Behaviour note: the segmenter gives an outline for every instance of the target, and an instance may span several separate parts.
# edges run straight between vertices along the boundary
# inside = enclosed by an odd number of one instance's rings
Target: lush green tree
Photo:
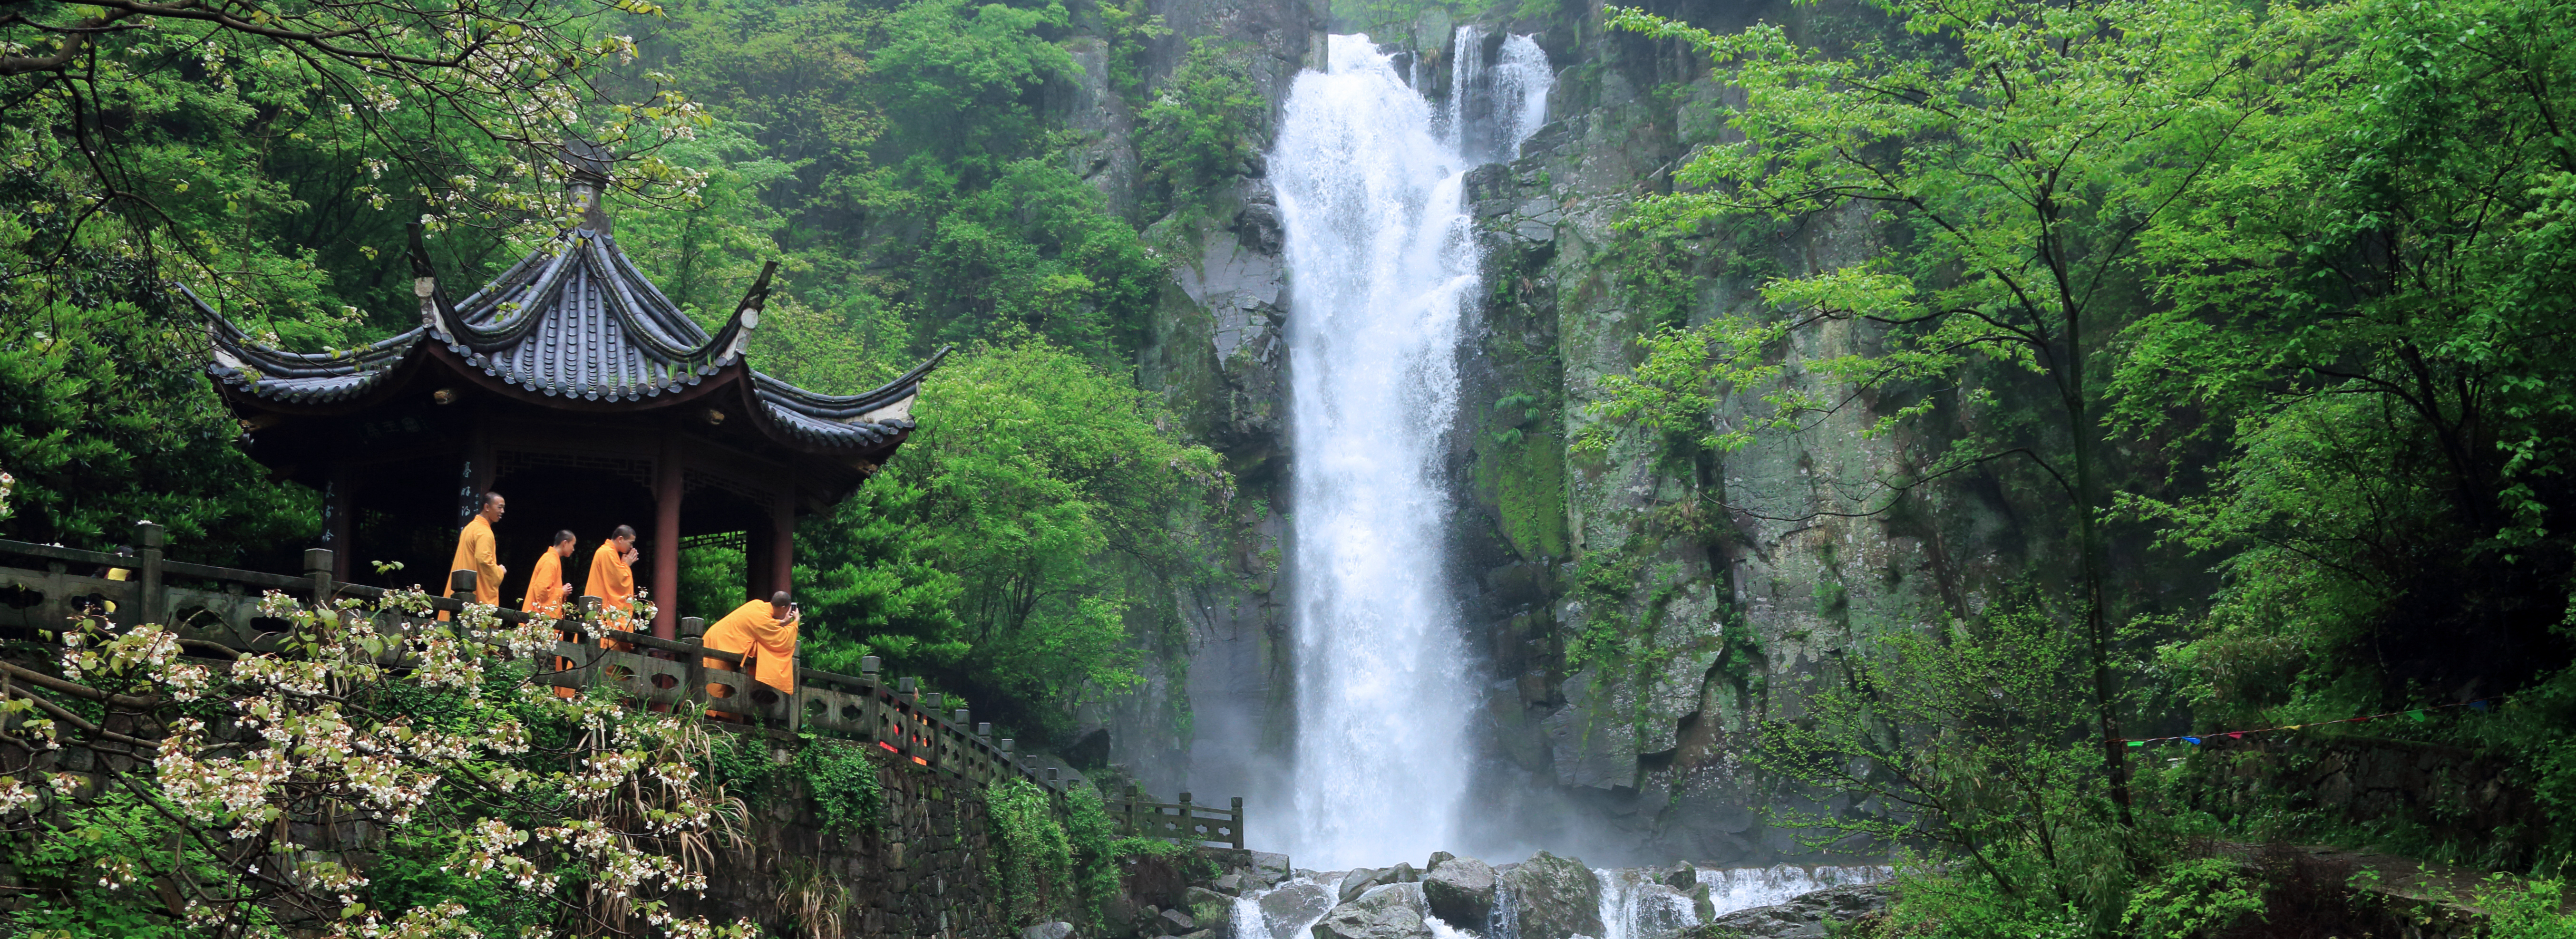
[[[1654,355],[1636,378],[1611,386],[1603,414],[1631,413],[1656,426],[1709,425],[1718,415],[1670,411],[1705,404],[1698,390],[1719,381],[1769,402],[1756,425],[1788,432],[1864,407],[1878,432],[1944,407],[1988,412],[1999,393],[2045,402],[2024,420],[1966,432],[1945,452],[1916,453],[1912,470],[1879,482],[1892,495],[1952,473],[2008,461],[2030,466],[2073,528],[2074,571],[2066,598],[2089,645],[2097,743],[2120,815],[2129,813],[2120,737],[2108,546],[2101,515],[2113,500],[2100,440],[2105,430],[2103,377],[2116,355],[2107,341],[2136,309],[2131,269],[2141,259],[2140,237],[2243,148],[2248,128],[2265,114],[2319,21],[2301,8],[2223,9],[2165,0],[2119,0],[2071,5],[2005,0],[1961,4],[1882,0],[1889,28],[1831,56],[1766,24],[1723,37],[1629,9],[1612,19],[1620,27],[1689,42],[1722,66],[1747,97],[1727,118],[1743,142],[1704,148],[1675,174],[1681,191],[1643,201],[1625,226],[1646,233],[1692,230],[1707,219],[1840,219],[1883,227],[1894,249],[1859,264],[1768,280],[1761,293],[1778,312],[1742,312],[1648,342]],[[1840,356],[1772,363],[1790,333],[1840,328],[1851,323],[1873,336]],[[1709,443],[1742,445],[1748,435],[1710,432]]]
[[[2564,471],[2576,430],[2576,357],[2562,326],[2576,298],[2576,145],[2566,136],[2567,88],[2576,85],[2576,6],[2564,3],[2409,4],[2358,2],[2336,21],[2345,41],[2302,77],[2253,150],[2222,167],[2144,237],[2163,308],[2130,327],[2119,373],[2120,417],[2140,435],[2209,434],[2232,448],[2207,495],[2135,504],[2143,515],[2170,523],[2178,540],[2222,557],[2231,578],[2200,649],[2222,681],[2201,699],[2239,715],[2292,700],[2303,685],[2334,709],[2395,704],[2419,693],[2465,698],[2510,690],[2571,661],[2562,626],[2576,547],[2567,534],[2576,488]],[[2278,653],[2314,649],[2314,669]]]
[[[1180,626],[1175,591],[1207,572],[1204,549],[1187,534],[1227,497],[1228,481],[1211,450],[1179,442],[1155,408],[1124,376],[1100,370],[1069,350],[1036,340],[968,348],[924,385],[917,435],[828,530],[807,532],[798,556],[812,563],[810,617],[824,629],[855,638],[906,667],[928,670],[1030,727],[1061,729],[1067,704],[1133,684],[1137,659]]]
[[[1243,174],[1246,162],[1267,144],[1255,132],[1266,116],[1267,104],[1255,90],[1245,61],[1251,50],[1199,36],[1191,40],[1188,53],[1151,102],[1138,111],[1137,151],[1160,200],[1168,202],[1174,195],[1208,191]]]

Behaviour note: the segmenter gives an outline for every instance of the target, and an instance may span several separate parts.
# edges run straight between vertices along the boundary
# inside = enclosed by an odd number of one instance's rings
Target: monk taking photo
[[[767,601],[748,601],[709,627],[702,640],[705,649],[744,655],[743,668],[759,683],[792,694],[795,686],[795,657],[800,613],[787,591],[778,591]],[[739,670],[717,658],[702,658],[702,666],[719,671]],[[708,691],[712,698],[725,698],[733,692],[729,686],[710,685]],[[742,715],[709,709],[708,717],[740,721]]]

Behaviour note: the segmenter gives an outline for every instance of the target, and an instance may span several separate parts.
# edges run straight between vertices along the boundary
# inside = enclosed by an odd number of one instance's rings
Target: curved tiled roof
[[[769,293],[775,263],[766,267],[727,322],[711,337],[642,275],[605,230],[574,229],[526,257],[481,289],[452,305],[438,289],[415,230],[414,267],[424,293],[423,325],[360,350],[317,354],[288,353],[262,344],[190,294],[207,320],[215,353],[210,372],[228,388],[284,404],[325,404],[352,400],[370,390],[427,344],[441,345],[484,375],[541,397],[584,402],[640,402],[697,385],[738,363],[762,427],[797,449],[846,452],[882,450],[900,442],[914,426],[908,410],[922,380],[948,354],[946,348],[903,376],[863,395],[837,396],[814,393],[748,367],[742,355]]]
[[[766,270],[720,333],[728,341],[719,344],[637,271],[610,234],[585,228],[574,230],[520,261],[491,283],[452,307],[440,301],[430,327],[442,344],[487,375],[543,395],[591,401],[642,400],[693,385],[739,359],[746,331],[756,326],[771,272]]]
[[[842,450],[869,449],[900,440],[915,424],[908,412],[922,381],[951,350],[945,346],[922,364],[876,389],[858,395],[838,396],[815,394],[753,369],[750,384],[766,418],[782,433],[819,448]]]
[[[373,389],[418,346],[428,331],[418,327],[360,349],[313,354],[285,352],[260,343],[204,303],[193,291],[181,286],[181,293],[205,316],[215,355],[208,369],[218,382],[247,394],[288,403],[328,404],[348,400]]]

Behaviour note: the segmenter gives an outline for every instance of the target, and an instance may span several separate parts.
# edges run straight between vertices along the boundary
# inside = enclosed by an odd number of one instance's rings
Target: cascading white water
[[[1710,888],[1712,902],[1718,915],[1749,908],[1779,904],[1799,895],[1836,886],[1885,881],[1894,876],[1893,868],[1884,866],[1828,866],[1804,867],[1777,865],[1769,868],[1699,869],[1697,881]]]
[[[1604,935],[1599,939],[1667,939],[1700,924],[1693,902],[1688,896],[1656,879],[1663,871],[1656,869],[1594,869],[1601,886],[1598,914],[1604,926]]]
[[[1307,939],[1313,927],[1336,904],[1335,886],[1301,874],[1269,888],[1243,891],[1234,901],[1231,918],[1232,939]]]
[[[1391,857],[1421,857],[1445,846],[1466,777],[1462,742],[1469,706],[1455,603],[1443,580],[1444,518],[1450,509],[1436,461],[1456,408],[1456,352],[1464,295],[1476,288],[1477,261],[1462,200],[1463,160],[1433,135],[1432,112],[1364,34],[1330,37],[1330,73],[1301,73],[1292,87],[1271,165],[1294,290],[1288,328],[1292,394],[1295,667],[1298,676],[1293,829],[1285,832],[1292,856],[1318,865],[1347,867]]]
[[[1594,869],[1602,887],[1597,911],[1605,928],[1601,939],[1670,939],[1703,924],[1691,896],[1660,881],[1667,869]],[[1883,881],[1892,876],[1892,869],[1881,866],[1832,866],[1802,867],[1780,865],[1768,868],[1701,869],[1696,872],[1696,884],[1709,887],[1712,915],[1721,916],[1746,909],[1783,903],[1799,895],[1835,886]]]
[[[1449,93],[1440,117],[1441,135],[1445,143],[1463,156],[1482,156],[1481,149],[1468,141],[1470,119],[1469,100],[1479,82],[1486,77],[1483,59],[1483,34],[1477,26],[1463,25],[1457,28],[1449,57],[1451,66]]]
[[[1496,140],[1508,142],[1507,152],[1500,154],[1499,159],[1518,159],[1521,146],[1544,124],[1546,100],[1552,88],[1553,76],[1546,55],[1531,35],[1512,35],[1505,39],[1492,72],[1492,88],[1495,99],[1493,111],[1497,125]]]
[[[1457,129],[1437,126],[1433,109],[1365,34],[1330,37],[1329,72],[1300,74],[1290,92],[1270,167],[1286,238],[1286,259],[1293,285],[1288,332],[1291,380],[1293,617],[1297,720],[1291,824],[1278,833],[1298,859],[1331,867],[1383,862],[1448,848],[1467,779],[1466,729],[1476,683],[1465,667],[1458,610],[1443,568],[1449,500],[1439,463],[1457,408],[1457,354],[1466,302],[1479,286],[1478,258],[1461,187],[1471,162],[1459,152]],[[1496,111],[1516,115],[1497,140],[1513,151],[1528,132],[1516,107]],[[1482,45],[1473,29],[1461,29],[1452,60]]]

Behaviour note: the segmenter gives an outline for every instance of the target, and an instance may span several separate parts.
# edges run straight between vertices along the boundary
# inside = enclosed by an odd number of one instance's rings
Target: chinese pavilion
[[[755,369],[744,353],[771,290],[772,262],[712,336],[663,295],[621,251],[593,194],[604,178],[576,178],[585,220],[461,301],[450,301],[414,226],[410,243],[421,322],[398,335],[356,350],[304,355],[265,346],[197,299],[213,341],[212,381],[246,429],[249,452],[278,478],[298,480],[325,493],[324,547],[333,548],[338,579],[369,579],[372,570],[351,571],[352,558],[405,561],[401,583],[439,584],[458,528],[475,509],[477,493],[496,489],[510,500],[497,531],[505,605],[525,595],[527,572],[558,529],[581,539],[564,572],[579,594],[593,547],[623,523],[641,534],[637,580],[659,605],[654,632],[674,635],[682,540],[739,538],[746,556],[745,595],[789,588],[795,518],[823,511],[852,493],[908,438],[919,385],[947,350],[880,388],[850,397],[812,393]]]

